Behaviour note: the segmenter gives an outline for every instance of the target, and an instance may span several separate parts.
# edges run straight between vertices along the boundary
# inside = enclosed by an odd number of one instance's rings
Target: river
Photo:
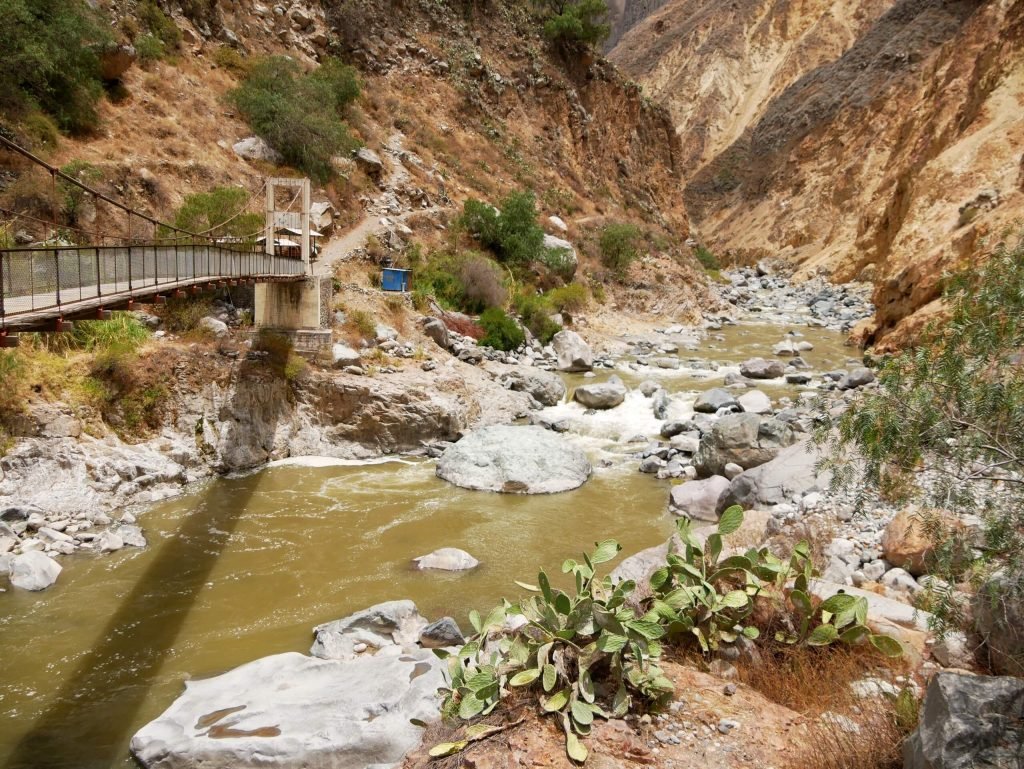
[[[0,765],[12,769],[123,769],[134,765],[126,752],[130,735],[168,706],[189,676],[209,676],[270,653],[309,649],[312,627],[381,601],[411,597],[429,619],[451,614],[466,628],[466,612],[517,594],[513,579],[534,582],[539,565],[557,573],[559,563],[606,537],[618,538],[628,554],[665,540],[673,524],[667,509],[669,482],[638,473],[635,454],[658,432],[648,401],[636,390],[615,410],[588,415],[575,403],[548,408],[551,417],[570,419],[571,437],[585,447],[595,466],[594,478],[578,490],[553,496],[515,496],[463,491],[435,478],[433,461],[399,457],[373,464],[349,465],[331,462],[286,462],[243,477],[217,479],[137,514],[151,545],[102,556],[79,555],[63,559],[64,570],[57,585],[41,594],[9,589],[0,598]],[[698,391],[721,385],[723,375],[752,355],[768,356],[785,329],[782,325],[727,326],[678,356],[683,360],[706,359],[724,364],[720,369],[617,371],[631,386],[650,376],[675,394],[669,416],[686,416]],[[457,574],[414,571],[410,559],[444,546],[461,547],[482,561],[478,570]],[[817,373],[845,366],[851,352],[838,332],[802,328],[816,349],[804,355]],[[773,382],[761,388],[774,397],[798,394],[799,388]]]

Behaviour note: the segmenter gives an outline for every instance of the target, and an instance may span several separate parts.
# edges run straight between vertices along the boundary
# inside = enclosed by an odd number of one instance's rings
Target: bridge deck
[[[306,277],[306,265],[302,260],[249,251],[238,251],[206,245],[153,246],[140,245],[128,247],[21,249],[0,251],[0,321],[7,330],[31,329],[57,317],[81,315],[102,307],[116,307],[133,298],[140,298],[211,281],[239,278],[251,278],[261,281],[296,281]]]

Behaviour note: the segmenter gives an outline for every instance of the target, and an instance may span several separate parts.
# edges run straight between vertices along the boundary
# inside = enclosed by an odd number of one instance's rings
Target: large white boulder
[[[563,330],[554,335],[552,339],[552,345],[557,357],[557,366],[558,370],[569,372],[579,372],[588,371],[593,368],[593,354],[589,346],[577,333],[569,330]]]
[[[355,646],[362,645],[378,650],[390,646],[405,648],[415,647],[420,633],[429,623],[421,616],[412,600],[396,600],[375,605],[342,619],[318,625],[314,629],[314,642],[310,650],[312,656],[327,659],[344,659],[356,657]]]
[[[444,547],[427,554],[413,559],[419,569],[423,570],[427,569],[447,571],[461,571],[470,570],[479,565],[479,561],[469,553],[457,548]]]
[[[367,655],[351,660],[323,660],[296,653],[284,653],[256,660],[213,678],[186,681],[186,690],[163,714],[136,733],[130,744],[131,753],[146,769],[245,769],[268,766],[277,769],[363,769],[396,765],[422,738],[422,729],[410,723],[411,718],[430,722],[438,717],[439,700],[435,690],[444,683],[441,673],[443,664],[430,650],[418,650],[399,655]]]
[[[730,483],[728,479],[718,474],[704,480],[693,480],[673,487],[670,496],[670,506],[673,512],[694,519],[714,522],[718,520],[718,501],[722,494],[729,489]]]
[[[537,426],[490,426],[471,432],[443,454],[437,465],[437,476],[463,488],[511,493],[556,493],[579,487],[589,478],[592,468],[583,451],[561,436]]]
[[[625,400],[627,389],[619,377],[613,376],[607,381],[602,383],[583,385],[575,389],[573,396],[575,400],[587,408],[603,410],[613,408],[619,405]]]
[[[56,560],[37,550],[32,550],[16,556],[10,562],[10,583],[19,588],[32,591],[38,591],[46,589],[55,583],[62,569]]]

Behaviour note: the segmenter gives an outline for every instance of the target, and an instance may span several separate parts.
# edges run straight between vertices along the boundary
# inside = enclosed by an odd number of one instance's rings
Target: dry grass
[[[787,769],[903,769],[902,744],[907,732],[901,728],[891,707],[883,706],[881,712],[874,711],[854,716],[851,721],[857,724],[858,731],[846,731],[834,722],[818,723],[811,727],[807,738],[795,745]]]
[[[481,339],[484,335],[484,331],[478,324],[473,321],[459,316],[446,314],[441,318],[448,329],[477,340]]]

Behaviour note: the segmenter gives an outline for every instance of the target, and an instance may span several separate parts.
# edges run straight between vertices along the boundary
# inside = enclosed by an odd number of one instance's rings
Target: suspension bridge
[[[170,297],[177,298],[241,284],[255,284],[255,323],[284,330],[317,329],[321,327],[321,288],[311,269],[310,190],[309,179],[267,179],[260,192],[266,191],[263,226],[256,232],[226,236],[222,225],[206,232],[194,232],[159,220],[105,194],[0,135],[0,152],[14,153],[30,170],[36,166],[50,187],[49,219],[0,208],[0,222],[6,220],[6,234],[0,242],[0,346],[15,346],[18,331],[63,331],[67,322],[79,319],[103,319],[116,309],[130,309],[142,303],[163,304]],[[119,219],[119,233],[89,231],[63,220],[58,189],[92,205],[94,213],[101,205],[109,207],[104,220]],[[17,245],[13,223],[25,219],[32,228],[49,230],[49,236],[33,244]],[[283,215],[292,217],[298,226],[291,231],[300,242],[276,238]],[[292,193],[290,206],[283,212],[277,208],[276,197],[281,188]],[[244,206],[230,218],[241,216]]]

